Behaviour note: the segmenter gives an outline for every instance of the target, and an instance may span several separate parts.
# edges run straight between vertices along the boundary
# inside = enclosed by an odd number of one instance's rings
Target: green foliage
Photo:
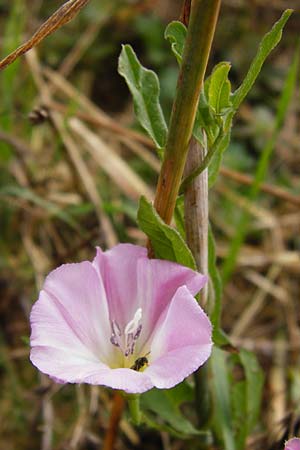
[[[262,391],[264,380],[263,373],[254,354],[245,350],[240,350],[239,355],[233,355],[233,360],[236,360],[236,364],[241,364],[244,372],[244,377],[242,380],[232,384],[232,406],[234,427],[236,434],[236,446],[238,450],[243,450],[245,446],[247,436],[249,435],[255,426],[259,417],[260,412]]]
[[[224,445],[224,450],[235,450],[236,448],[233,431],[233,422],[231,409],[230,392],[230,386],[228,373],[226,363],[226,353],[216,347],[214,347],[212,355],[210,359],[210,364],[213,376],[212,383],[212,395],[214,407],[213,425],[217,435]]]
[[[186,29],[182,22],[176,21],[172,21],[167,27],[165,31],[165,39],[169,40],[171,44],[171,47],[172,51],[176,57],[179,64],[180,65],[182,61],[182,57],[183,53],[187,30]]]
[[[237,354],[230,355],[223,351],[215,347],[210,361],[211,369],[213,374],[212,389],[213,403],[214,401],[213,425],[220,441],[223,443],[225,450],[244,450],[246,439],[257,423],[260,411],[262,390],[264,379],[263,373],[259,366],[254,354],[248,351],[242,350]],[[238,381],[234,381],[234,372],[239,367],[243,373],[242,379]]]
[[[67,212],[60,209],[53,203],[49,201],[44,199],[36,194],[30,189],[17,186],[13,185],[3,186],[0,190],[0,196],[11,197],[19,198],[27,200],[31,202],[45,210],[49,213],[49,216],[53,216],[58,218],[66,223],[75,230],[79,231],[78,225],[71,216]]]
[[[292,100],[296,85],[299,62],[299,52],[297,48],[293,63],[290,68],[283,89],[279,102],[274,125],[273,132],[262,151],[257,167],[253,183],[249,191],[248,197],[251,202],[255,201],[261,186],[267,174],[271,155],[274,149],[279,132],[282,126],[291,100]],[[241,215],[237,225],[236,226],[236,232],[231,242],[227,257],[223,264],[222,271],[222,278],[224,283],[228,281],[234,269],[239,251],[246,237],[250,218],[249,212],[244,211]]]
[[[264,63],[266,59],[270,53],[276,46],[280,42],[282,35],[282,31],[286,23],[293,11],[291,9],[287,9],[282,15],[280,19],[275,23],[270,32],[266,34],[261,42],[257,53],[249,69],[249,70],[240,87],[233,93],[232,98],[233,107],[236,109],[238,108],[252,87],[256,79],[259,74]]]
[[[193,173],[190,179],[196,176],[207,167],[209,168],[209,186],[211,187],[216,181],[220,166],[222,161],[222,157],[230,142],[230,132],[234,116],[238,108],[250,90],[260,72],[264,62],[270,53],[280,41],[283,29],[293,10],[286,10],[270,31],[262,40],[257,53],[241,86],[232,94],[230,82],[228,76],[230,68],[230,64],[226,62],[222,62],[216,65],[211,75],[206,79],[203,90],[200,97],[198,109],[194,127],[194,136],[199,141],[202,146],[206,146],[208,155],[204,165]],[[172,22],[166,29],[165,37],[170,41],[172,50],[180,65],[186,34],[186,28],[179,22]]]
[[[222,283],[221,279],[216,263],[216,258],[215,243],[211,227],[209,227],[208,242],[208,270],[210,278],[210,293],[209,297],[210,301],[210,318],[213,325],[213,340],[215,344],[220,345],[227,343],[227,340],[224,341],[224,338],[220,326],[221,328],[220,318],[221,320],[222,294]]]
[[[8,131],[12,128],[13,123],[12,122],[13,110],[16,100],[15,98],[17,90],[17,77],[20,65],[20,61],[17,61],[9,66],[1,75],[0,93],[1,97],[1,104],[0,125],[3,130]],[[22,34],[26,17],[24,9],[24,4],[23,0],[16,0],[10,7],[10,13],[5,25],[3,32],[3,36],[1,44],[1,51],[0,56],[3,58],[17,47],[20,43],[22,38]],[[9,159],[11,155],[11,148],[6,144],[0,141],[0,162],[3,160]]]
[[[157,258],[164,259],[180,263],[195,270],[196,266],[194,259],[190,250],[185,242],[177,230],[167,225],[159,216],[151,203],[147,201],[145,197],[141,197],[138,213],[138,224],[142,231],[148,236],[150,240]]]
[[[130,45],[123,45],[119,60],[119,72],[125,79],[133,97],[136,116],[142,126],[153,140],[159,152],[160,156],[162,156],[161,150],[165,145],[167,133],[167,127],[159,101],[159,94],[160,90],[158,76],[152,71],[144,68],[140,63]]]
[[[231,89],[231,85],[228,79],[228,75],[231,67],[230,63],[224,62],[220,62],[214,69],[212,73],[208,87],[208,102],[210,106],[214,113],[221,116],[226,110],[231,108],[232,104],[230,99]]]
[[[145,420],[149,425],[161,430],[166,430],[172,434],[181,438],[187,438],[193,436],[201,436],[207,438],[208,432],[197,430],[193,425],[182,413],[180,409],[183,403],[192,402],[194,397],[194,393],[192,387],[185,381],[174,388],[169,390],[163,390],[153,389],[145,393],[141,397],[141,406],[143,411],[146,416]],[[163,423],[158,423],[158,421],[151,420],[149,413],[157,415],[162,419]]]
[[[184,219],[184,196],[178,196],[174,213],[174,217],[176,225],[176,227],[178,231],[184,240],[186,240],[185,226]]]

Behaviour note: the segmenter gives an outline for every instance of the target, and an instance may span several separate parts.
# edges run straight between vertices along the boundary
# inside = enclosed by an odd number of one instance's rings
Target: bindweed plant
[[[183,439],[195,438],[197,448],[219,448],[227,450],[243,450],[260,417],[264,377],[255,355],[249,351],[235,348],[222,328],[222,283],[227,281],[234,268],[247,225],[247,217],[243,216],[220,275],[217,265],[213,232],[208,219],[208,193],[216,181],[224,153],[229,146],[234,117],[254,84],[267,57],[280,41],[283,29],[292,12],[287,9],[262,40],[243,82],[232,92],[229,61],[219,62],[207,76],[206,70],[219,14],[221,0],[193,0],[190,13],[186,7],[183,21],[174,21],[167,26],[164,34],[179,65],[179,75],[170,122],[166,121],[160,101],[160,81],[155,72],[142,66],[133,48],[127,44],[123,45],[119,60],[119,72],[125,79],[133,98],[136,119],[154,143],[161,165],[154,203],[142,195],[137,214],[138,227],[148,236],[148,248],[127,244],[120,244],[104,252],[99,247],[94,261],[62,265],[48,275],[30,317],[32,329],[30,359],[35,366],[58,383],[85,383],[113,388],[118,392],[115,401],[116,408],[123,409],[121,397],[126,399],[134,424],[153,428]],[[295,86],[298,62],[296,57],[291,66],[282,95],[273,134],[262,154],[250,192],[250,197],[253,201],[258,193],[279,131]],[[70,20],[87,2],[70,0],[56,17],[56,24]],[[104,450],[112,450],[121,411],[113,418],[110,434],[104,443]],[[34,39],[5,61],[3,66],[35,44]],[[286,443],[286,450],[299,450],[299,439],[294,439]],[[36,34],[36,43],[42,39],[42,32]],[[189,416],[182,408],[189,404]],[[68,13],[68,4],[74,9]],[[193,200],[187,201],[188,194]]]
[[[208,187],[212,187],[217,179],[223,155],[229,145],[234,116],[255,82],[267,57],[281,39],[283,29],[292,12],[287,9],[260,43],[257,53],[240,87],[232,92],[229,76],[231,66],[229,62],[220,62],[213,69],[211,74],[202,82],[201,75],[205,69],[219,7],[218,2],[192,2],[191,16],[188,28],[180,21],[171,22],[166,29],[165,37],[168,41],[181,69],[170,123],[168,131],[159,100],[159,81],[156,74],[142,66],[131,46],[124,44],[119,61],[119,72],[125,79],[133,97],[136,118],[155,144],[159,156],[162,160],[162,169],[154,206],[145,199],[141,199],[138,214],[139,227],[148,235],[154,253],[157,258],[167,259],[196,269],[196,263],[191,254],[196,249],[187,247],[185,240],[183,209],[181,199],[191,182],[208,170]],[[210,394],[208,416],[203,421],[201,430],[207,433],[200,438],[205,446],[216,439],[225,450],[244,449],[247,438],[255,426],[260,414],[261,396],[264,377],[254,354],[244,350],[233,349],[227,336],[223,333],[220,319],[222,306],[222,282],[216,264],[215,247],[212,229],[208,228],[208,270],[210,278],[209,298],[207,307],[213,326],[214,348],[201,388],[206,391],[201,399],[191,392],[193,388],[186,381],[178,387],[166,393],[151,391],[144,395],[142,403],[145,414],[154,413],[164,420],[163,429],[171,429],[182,437],[194,434],[185,417],[180,420],[179,403],[197,398],[195,409],[205,408],[207,390]],[[204,157],[190,174],[182,178],[187,152],[187,144],[192,136],[204,150]],[[297,57],[290,70],[282,100],[276,130],[280,129],[280,124],[295,87],[298,59]],[[251,192],[253,197],[258,192],[273,144],[263,154]],[[224,265],[225,275],[229,264],[233,267],[237,253],[230,253]],[[243,375],[241,380],[234,382],[234,371],[237,366],[242,367]],[[169,225],[176,207],[176,222],[179,226],[177,230]],[[190,91],[196,100],[196,112],[189,96]],[[195,46],[201,58],[191,58]],[[185,86],[186,79],[195,84]],[[159,427],[152,419],[152,426]],[[200,201],[207,202],[203,196]],[[242,225],[239,230],[245,230]]]

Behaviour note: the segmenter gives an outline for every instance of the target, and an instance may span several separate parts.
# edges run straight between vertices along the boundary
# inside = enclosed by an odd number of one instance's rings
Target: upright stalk
[[[192,252],[196,262],[198,270],[204,274],[208,274],[208,225],[209,219],[208,215],[209,211],[208,202],[208,169],[206,169],[189,183],[184,193],[184,203],[185,227],[187,243]],[[199,370],[194,374],[195,386],[195,402],[199,426],[205,425],[209,419],[211,407],[209,392],[207,384],[208,376],[208,367],[206,365]],[[192,137],[190,144],[184,172],[185,178],[187,177],[203,164],[207,155],[207,149],[203,147]],[[200,301],[204,307],[207,301],[208,289],[207,284],[200,294]],[[189,19],[188,15],[182,15],[184,23],[188,26]],[[185,0],[183,11],[187,11],[187,0]],[[215,7],[218,15],[219,7],[216,1]],[[212,41],[213,35],[210,38],[210,46]],[[213,18],[217,19],[217,15]]]
[[[165,151],[164,159],[158,182],[154,204],[157,211],[164,221],[169,224],[172,218],[183,173],[194,123],[200,92],[202,87],[221,2],[221,0],[192,0],[191,13],[185,48],[172,111],[168,136]]]

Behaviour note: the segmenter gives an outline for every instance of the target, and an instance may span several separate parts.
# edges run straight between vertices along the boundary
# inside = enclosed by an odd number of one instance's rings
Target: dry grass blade
[[[109,248],[117,244],[118,240],[108,217],[103,213],[102,206],[102,200],[95,184],[92,176],[84,160],[81,155],[76,143],[68,133],[63,124],[63,119],[56,113],[52,115],[53,123],[60,134],[64,144],[68,152],[70,158],[91,201],[94,205],[95,209],[102,232],[104,233],[106,242]]]
[[[108,247],[114,246],[117,242],[117,238],[109,219],[103,211],[102,208],[102,200],[91,175],[84,161],[76,144],[68,132],[63,124],[63,120],[61,116],[58,112],[53,112],[51,115],[54,126],[60,134],[70,158],[92,203],[94,204],[100,227],[103,232]],[[46,101],[51,99],[51,94],[46,83],[45,83],[41,74],[39,63],[35,52],[32,52],[27,55],[27,59],[42,99]]]
[[[300,206],[300,198],[279,187],[270,184],[264,183],[262,186],[262,191],[266,193],[270,194],[276,197],[289,202],[296,205]],[[253,177],[246,174],[241,173],[225,167],[221,167],[221,174],[239,183],[249,186],[253,185]]]
[[[147,185],[128,165],[120,156],[115,153],[113,149],[106,144],[101,138],[86,127],[82,122],[75,118],[71,118],[69,122],[70,127],[75,134],[80,138],[95,161],[102,168],[127,196],[135,200],[139,199],[141,195],[146,195],[150,200],[153,196],[153,192]]]
[[[6,57],[0,62],[0,71],[15,61],[19,57],[24,54],[37,45],[45,38],[54,32],[62,26],[72,20],[77,14],[90,0],[70,0],[65,3],[52,15],[45,21],[31,38]]]

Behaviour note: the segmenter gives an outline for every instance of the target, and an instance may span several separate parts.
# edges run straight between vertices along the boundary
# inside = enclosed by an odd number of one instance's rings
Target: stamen
[[[141,334],[142,328],[141,320],[142,318],[142,309],[138,308],[135,313],[133,318],[126,326],[123,334],[118,323],[114,320],[111,321],[111,326],[112,334],[111,332],[110,342],[115,346],[120,348],[125,357],[127,357],[134,354],[135,344]]]
[[[133,340],[137,340],[139,337],[141,333],[142,329],[142,324],[140,324],[133,338],[135,339]]]
[[[120,347],[121,342],[120,341],[121,334],[122,334],[119,326],[117,322],[116,321],[112,321],[111,324],[112,332],[110,340],[110,342],[114,345],[118,347]]]

